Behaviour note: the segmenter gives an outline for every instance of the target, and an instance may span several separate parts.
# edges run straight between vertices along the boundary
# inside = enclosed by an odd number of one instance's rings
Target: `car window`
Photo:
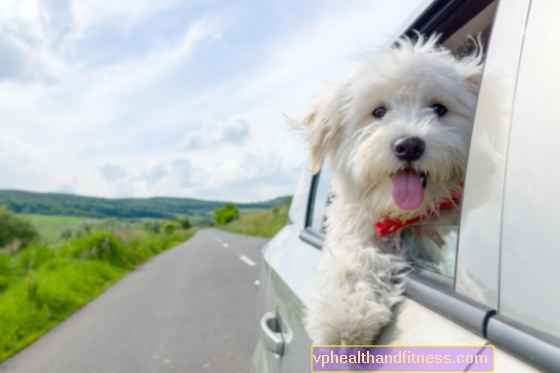
[[[448,278],[454,278],[457,247],[458,225],[415,225],[413,226],[404,228],[401,232],[401,240],[405,258],[418,267],[444,276]]]
[[[308,201],[311,176],[309,170],[303,169],[300,175],[296,189],[291,201],[288,215],[288,219],[289,223],[293,224],[302,229],[305,224],[305,219]]]
[[[329,188],[332,174],[329,157],[324,161],[320,172],[315,177],[313,185],[314,187],[312,193],[310,207],[310,212],[308,224],[309,229],[320,235],[324,235],[325,209],[329,200]]]
[[[458,225],[416,225],[409,227],[403,228],[400,233],[401,248],[407,260],[417,267],[451,279],[455,277],[458,240]],[[452,28],[446,29],[447,36],[442,40],[444,46],[452,50],[456,55],[472,52],[473,44],[472,36],[479,34],[486,49],[496,8],[496,2],[487,1],[487,6],[467,20],[461,19],[461,25],[452,32]],[[329,200],[329,187],[331,176],[330,159],[326,159],[319,174],[315,175],[312,184],[306,228],[324,237],[325,209]]]
[[[401,230],[401,247],[406,258],[417,267],[451,279],[455,277],[458,240],[458,225],[424,225],[407,226]],[[444,40],[443,45],[458,55],[462,55],[471,52],[474,46],[472,36],[479,36],[485,49],[488,47],[488,42],[492,24],[496,10],[496,2],[491,2],[483,9],[454,32],[447,31],[449,36]]]

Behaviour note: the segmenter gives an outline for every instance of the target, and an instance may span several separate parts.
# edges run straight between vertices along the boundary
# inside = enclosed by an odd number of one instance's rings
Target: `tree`
[[[188,229],[192,226],[189,219],[188,218],[184,218],[179,220],[179,223],[182,229]]]
[[[214,218],[216,225],[221,225],[226,224],[235,219],[238,219],[240,214],[238,208],[232,203],[227,202],[223,206],[223,207],[216,209],[214,213]]]
[[[162,228],[163,232],[167,234],[171,234],[173,233],[175,229],[180,227],[180,225],[178,222],[170,220],[163,222]]]
[[[18,241],[18,246],[21,247],[25,246],[35,239],[39,237],[38,232],[32,224],[30,220],[22,216],[19,216],[10,211],[4,206],[0,206],[0,247],[4,247]]]

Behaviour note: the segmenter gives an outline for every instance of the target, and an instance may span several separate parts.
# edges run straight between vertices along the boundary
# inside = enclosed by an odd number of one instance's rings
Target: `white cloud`
[[[289,184],[294,180],[289,178],[295,173],[297,174],[303,165],[304,158],[303,150],[295,139],[288,135],[282,135],[270,142],[259,144],[252,144],[252,146],[242,149],[232,154],[228,157],[215,161],[209,169],[214,170],[208,176],[208,186],[217,187],[221,185],[229,185],[233,186],[240,185],[246,186],[250,183],[254,183],[258,184],[262,179],[273,180],[278,184]]]
[[[85,37],[85,33],[92,27],[115,26],[126,30],[159,13],[178,6],[185,8],[191,4],[178,0],[2,0],[0,4],[0,51],[3,57],[0,69],[6,76],[0,76],[0,78],[7,78],[55,81],[62,79],[71,72],[72,67],[68,62],[68,57],[74,53],[74,42]]]
[[[125,178],[127,174],[126,170],[122,167],[116,165],[106,164],[99,169],[99,170],[102,175],[106,180],[110,181],[114,181]]]
[[[84,31],[93,26],[105,23],[113,23],[118,24],[126,28],[130,28],[149,18],[154,14],[171,9],[177,6],[185,7],[197,2],[191,1],[186,2],[178,0],[115,0],[73,0],[71,6],[75,19],[77,34],[82,35]]]
[[[192,167],[190,162],[187,158],[180,156],[172,156],[170,157],[162,157],[151,160],[148,164],[145,169],[141,171],[140,175],[130,178],[130,184],[134,190],[135,194],[139,196],[155,196],[176,195],[178,191],[185,190],[193,185],[193,181],[195,181],[197,176],[197,170]]]
[[[183,138],[183,145],[186,150],[194,150],[210,146],[230,143],[240,145],[250,134],[248,124],[243,120],[239,118],[234,118],[224,122],[216,122],[212,120],[207,120],[203,122],[199,130],[188,132]]]
[[[223,32],[219,32],[217,33],[213,35],[212,34],[211,41],[214,41],[219,40],[223,38],[224,34]]]
[[[68,0],[3,0],[0,4],[0,44],[5,51],[9,51],[8,55],[3,53],[3,58],[7,55],[13,64],[17,61],[17,70],[6,65],[5,60],[1,69],[4,73],[0,78],[40,80],[52,81],[60,79],[68,68],[65,57],[68,40],[72,36],[73,26],[73,17]]]
[[[64,185],[60,185],[55,191],[59,193],[68,194],[75,194],[76,192],[76,188],[74,185],[68,184],[62,184]]]
[[[17,138],[11,137],[4,138],[0,138],[0,161],[17,163],[24,162],[29,162],[35,159],[40,153],[40,149],[33,145]]]
[[[195,152],[180,155],[156,156],[146,162],[146,166],[133,173],[128,172],[126,177],[116,181],[117,196],[132,195],[144,197],[149,196],[176,195],[211,199],[245,201],[265,200],[275,196],[293,194],[293,184],[303,165],[304,158],[300,143],[293,134],[285,134],[267,143],[260,144],[254,143],[230,147],[212,146],[199,149]]]

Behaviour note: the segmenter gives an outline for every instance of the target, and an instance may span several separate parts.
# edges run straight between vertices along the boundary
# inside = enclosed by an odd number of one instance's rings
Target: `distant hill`
[[[109,217],[122,218],[165,218],[175,216],[194,216],[207,215],[216,208],[222,206],[224,202],[220,201],[210,201],[187,198],[170,198],[166,197],[113,199],[89,197],[68,194],[48,193],[40,193],[12,190],[0,190],[0,206],[5,205],[8,209],[17,213],[51,215],[78,216],[96,218],[105,218]],[[282,205],[290,196],[285,196],[268,201],[249,203],[235,203],[241,209],[264,209]]]

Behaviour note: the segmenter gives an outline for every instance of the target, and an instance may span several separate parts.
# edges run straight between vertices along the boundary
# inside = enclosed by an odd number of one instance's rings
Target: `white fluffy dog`
[[[371,344],[392,317],[392,308],[400,299],[404,285],[403,278],[410,268],[400,254],[398,233],[379,234],[376,225],[384,222],[423,218],[451,223],[458,217],[457,200],[452,198],[461,192],[482,66],[482,54],[479,47],[474,54],[460,58],[437,44],[437,35],[426,39],[418,34],[418,40],[401,39],[394,47],[385,49],[365,59],[361,67],[319,100],[314,108],[298,125],[311,152],[311,171],[318,172],[326,156],[331,156],[333,176],[330,188],[331,202],[327,209],[325,252],[316,272],[316,289],[306,317],[306,328],[314,344]],[[443,209],[441,201],[453,201]]]

